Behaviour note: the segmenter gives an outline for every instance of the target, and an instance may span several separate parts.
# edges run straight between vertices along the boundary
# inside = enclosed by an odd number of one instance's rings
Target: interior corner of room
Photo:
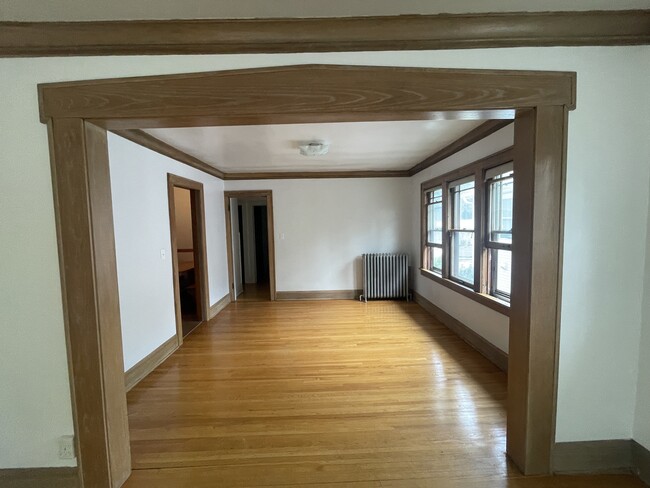
[[[0,131],[7,170],[0,215],[9,230],[0,301],[7,306],[7,323],[24,325],[20,334],[8,334],[0,350],[11,366],[0,373],[9,393],[0,402],[8,420],[0,440],[0,485],[123,488],[260,485],[380,487],[456,484],[631,488],[650,481],[650,292],[650,229],[647,95],[649,11],[567,12],[342,19],[191,21],[192,33],[184,21],[42,25],[42,36],[35,35],[37,24],[0,22],[0,56],[19,56],[0,60],[6,104],[0,117],[12,131]],[[155,46],[136,36],[131,48],[118,38],[124,33],[176,33]],[[472,18],[471,44],[458,45],[453,28]],[[258,27],[277,43],[232,43],[235,30],[259,40]],[[305,53],[306,39],[320,40],[338,52]],[[117,57],[121,54],[168,54],[193,48],[203,55]],[[365,43],[330,37],[358,27]],[[500,25],[501,38],[479,39],[480,30]],[[58,54],[44,51],[38,39],[59,40]],[[414,26],[399,42],[379,38]],[[516,27],[529,29],[527,38],[514,37]],[[387,41],[403,51],[385,51]]]

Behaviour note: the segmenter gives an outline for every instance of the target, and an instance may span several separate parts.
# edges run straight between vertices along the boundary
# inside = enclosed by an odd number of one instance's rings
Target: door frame
[[[175,204],[174,188],[182,188],[190,191],[192,214],[193,250],[195,267],[195,281],[198,286],[197,295],[197,310],[199,321],[204,322],[208,320],[210,307],[205,220],[204,193],[203,184],[168,172],[167,178],[169,214],[174,293],[177,337],[179,347],[183,342],[182,313],[180,299],[180,289],[176,231]]]
[[[45,84],[39,85],[40,119],[48,125],[63,302],[80,479],[83,488],[118,488],[130,475],[129,437],[124,388],[118,291],[106,131],[137,128],[279,123],[458,118],[515,118],[515,167],[519,189],[515,205],[513,282],[517,291],[511,301],[509,370],[508,383],[507,454],[525,474],[551,473],[555,432],[566,150],[567,111],[575,108],[576,74],[571,72],[472,70],[326,65],[301,65],[199,73]]]
[[[269,278],[270,298],[271,302],[276,300],[276,286],[274,233],[273,204],[273,197],[272,190],[248,190],[244,191],[224,191],[224,202],[226,225],[226,242],[228,266],[228,276],[230,300],[236,301],[235,291],[233,261],[232,247],[233,241],[233,230],[230,209],[230,202],[231,198],[264,198],[266,203],[267,213],[267,223],[269,266]]]

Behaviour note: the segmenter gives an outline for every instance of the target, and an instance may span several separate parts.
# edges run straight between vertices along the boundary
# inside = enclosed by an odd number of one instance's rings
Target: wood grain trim
[[[202,183],[173,174],[168,172],[167,179],[171,250],[175,304],[177,335],[179,346],[183,343],[183,336],[182,317],[180,303],[180,295],[178,254],[176,234],[175,197],[174,188],[183,188],[191,191],[192,209],[193,238],[196,237],[194,257],[195,261],[195,270],[196,280],[199,285],[198,306],[201,315],[199,320],[204,321],[209,319],[209,285],[207,260],[206,225],[204,201],[204,191]]]
[[[127,371],[125,373],[125,385],[126,391],[130,391],[135,386],[157,367],[161,364],[174,352],[178,349],[179,343],[177,335],[174,335],[137,363]]]
[[[316,179],[339,178],[376,178],[399,177],[406,177],[410,176],[408,170],[395,170],[365,171],[352,170],[348,171],[332,171],[310,172],[266,172],[224,173],[224,180],[248,180],[271,179]]]
[[[231,303],[230,294],[227,294],[219,300],[217,302],[210,306],[208,317],[209,320],[213,319],[216,316],[229,304]]]
[[[134,117],[127,119],[113,120],[109,123],[102,119],[88,118],[90,122],[105,128],[109,125],[113,131],[129,129],[211,126],[225,126],[322,123],[363,122],[379,121],[456,120],[480,120],[513,119],[515,111],[511,109],[504,109],[462,110],[446,111],[442,110],[433,110],[425,112],[403,112],[396,110],[380,112],[332,113],[315,112],[294,114],[290,113],[235,115],[224,116],[218,113],[196,117],[179,115],[169,118],[161,116],[155,119]]]
[[[447,327],[504,372],[508,372],[508,355],[504,352],[467,326],[440,308],[418,293],[412,290],[414,301],[440,322]]]
[[[0,22],[0,56],[128,55],[159,54],[220,54],[316,52],[455,49],[537,46],[632,45],[650,43],[650,16],[648,10],[624,10],[620,11],[574,11],[530,13],[526,12],[328,18],[259,19],[239,20],[163,20],[67,22]]]
[[[517,182],[514,189],[513,239],[512,250],[512,289],[510,311],[509,360],[518,367],[510,369],[508,380],[507,453],[526,474],[547,474],[551,468],[555,429],[557,378],[557,343],[559,334],[562,218],[565,182],[567,125],[566,106],[518,110],[515,122],[514,166]]]
[[[77,468],[22,468],[20,469],[0,469],[0,485],[4,488],[80,488],[79,473]]]
[[[650,485],[650,450],[633,440],[632,441],[632,464],[634,472],[642,481],[648,485]]]
[[[605,440],[555,443],[553,452],[553,472],[560,474],[576,474],[629,472],[633,465],[632,454],[632,440]]]
[[[100,488],[110,488],[121,485],[130,474],[130,449],[123,375],[123,363],[112,209],[106,132],[79,119],[52,120],[49,127],[55,212],[69,363],[79,470],[82,485]]]
[[[276,299],[279,300],[351,300],[349,299],[358,300],[363,291],[356,289],[351,290],[334,290],[312,291],[280,291],[276,292]]]
[[[41,120],[57,117],[92,119],[104,119],[103,126],[111,131],[113,124],[123,126],[124,121],[137,119],[142,127],[158,124],[161,118],[173,128],[175,118],[192,119],[194,126],[205,126],[207,120],[237,116],[264,116],[272,122],[274,114],[282,118],[287,114],[301,115],[346,114],[360,115],[400,112],[410,114],[463,110],[497,110],[536,106],[575,106],[575,92],[576,74],[572,72],[484,70],[461,70],[434,68],[407,68],[340,65],[299,65],[199,73],[45,84],[39,84]]]
[[[408,176],[412,176],[424,170],[481,140],[513,122],[512,120],[489,120],[469,132],[455,141],[425,159],[421,162],[411,168],[408,172]]]
[[[133,142],[165,156],[190,166],[196,169],[221,179],[224,179],[224,173],[199,159],[194,157],[175,147],[162,141],[139,129],[126,129],[124,130],[113,130],[114,133]]]
[[[489,295],[478,292],[451,280],[437,275],[434,273],[425,269],[420,269],[420,274],[424,277],[432,280],[448,288],[497,312],[506,316],[510,316],[510,307]]]

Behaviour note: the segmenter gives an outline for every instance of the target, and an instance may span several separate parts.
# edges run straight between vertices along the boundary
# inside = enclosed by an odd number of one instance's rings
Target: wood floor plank
[[[258,302],[235,302],[188,337],[181,348],[129,393],[128,402],[134,472],[125,488],[289,487],[334,488],[428,487],[519,488],[641,486],[631,477],[567,477],[523,478],[505,457],[506,375],[412,302]]]

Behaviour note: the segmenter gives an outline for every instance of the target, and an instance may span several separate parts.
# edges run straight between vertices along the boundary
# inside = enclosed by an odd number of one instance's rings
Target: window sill
[[[510,316],[510,308],[509,304],[489,295],[479,293],[467,287],[448,279],[442,277],[428,270],[420,268],[421,275],[438,283],[454,291],[479,303],[490,308],[503,315]]]

